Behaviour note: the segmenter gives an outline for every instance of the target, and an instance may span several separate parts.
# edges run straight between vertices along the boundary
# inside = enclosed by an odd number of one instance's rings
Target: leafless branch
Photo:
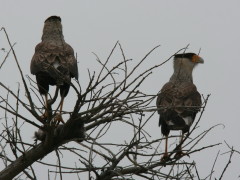
[[[138,61],[127,58],[124,52],[123,46],[117,41],[106,60],[101,60],[99,56],[94,53],[101,67],[99,71],[95,72],[88,71],[88,83],[86,88],[81,87],[81,82],[72,82],[71,86],[74,90],[75,102],[72,102],[72,109],[68,111],[63,112],[69,116],[64,117],[65,124],[57,125],[52,123],[59,108],[54,106],[58,96],[58,88],[48,103],[50,115],[48,121],[43,122],[38,114],[43,110],[43,100],[38,92],[36,84],[33,79],[27,77],[28,81],[25,80],[22,70],[6,30],[2,28],[10,46],[10,50],[1,65],[0,68],[12,52],[21,77],[21,81],[16,92],[0,81],[0,85],[3,91],[8,95],[0,94],[0,109],[3,113],[5,117],[0,117],[5,121],[1,125],[2,131],[0,135],[0,159],[5,167],[0,173],[0,179],[9,179],[18,178],[37,179],[36,170],[32,165],[35,162],[41,166],[49,168],[48,173],[48,180],[52,176],[59,177],[64,180],[67,174],[76,174],[79,180],[81,176],[88,177],[88,179],[106,180],[115,179],[134,179],[138,178],[151,179],[201,179],[195,162],[190,159],[189,161],[183,161],[181,157],[177,159],[173,157],[166,162],[160,161],[160,157],[163,153],[160,147],[163,139],[160,135],[156,138],[152,137],[151,130],[147,129],[148,126],[155,126],[156,123],[152,121],[158,109],[153,105],[156,95],[149,94],[142,86],[143,82],[147,81],[149,77],[154,75],[154,70],[159,70],[161,66],[170,60],[173,55],[159,64],[148,67],[143,67],[143,62],[147,61],[152,53],[161,46],[153,47],[143,58]],[[183,139],[183,147],[189,156],[211,148],[219,147],[222,143],[218,143],[196,147],[217,125],[205,130],[199,132],[198,126],[203,115],[210,95],[207,95],[202,106],[198,121],[194,124],[188,136]],[[122,131],[122,140],[106,140],[106,136],[111,137],[110,133],[113,129],[113,127],[118,126],[129,131],[127,137]],[[30,143],[23,130],[32,128],[36,129],[35,136],[36,140]],[[221,180],[228,168],[234,153],[240,153],[232,148],[231,149],[229,159],[220,177]],[[57,162],[47,162],[43,158],[52,152],[56,153]],[[110,66],[110,63],[116,50],[120,51],[122,60],[118,61],[114,60],[115,64]],[[65,160],[69,155],[75,159],[72,165],[66,165]],[[170,158],[178,149],[179,145],[170,152]],[[215,166],[216,158],[209,176],[211,179]],[[176,52],[186,50],[187,46]],[[177,136],[172,136],[168,138],[173,140]],[[141,73],[136,73],[141,69]]]

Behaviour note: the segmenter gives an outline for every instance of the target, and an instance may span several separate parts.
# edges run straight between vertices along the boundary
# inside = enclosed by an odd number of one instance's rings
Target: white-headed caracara
[[[158,95],[156,104],[160,115],[159,122],[159,126],[161,126],[161,131],[164,136],[166,136],[165,152],[162,158],[162,160],[168,159],[168,137],[170,130],[182,130],[182,135],[180,141],[180,145],[183,139],[184,133],[189,132],[190,127],[195,119],[196,115],[200,109],[202,103],[201,96],[197,90],[196,86],[193,83],[192,72],[195,66],[199,63],[204,63],[204,60],[199,56],[193,53],[186,53],[182,54],[176,54],[174,57],[174,72],[169,81],[169,82],[164,85]],[[179,156],[183,155],[181,147],[180,148],[176,155]]]
[[[38,87],[40,94],[45,96],[45,106],[46,110],[42,117],[44,121],[48,116],[47,110],[48,108],[48,97],[49,85],[53,85],[57,86],[60,90],[61,99],[60,104],[60,113],[56,115],[56,119],[59,123],[60,121],[64,123],[61,116],[63,105],[64,99],[68,93],[70,86],[71,78],[75,78],[78,79],[78,72],[77,61],[74,55],[74,50],[70,45],[65,42],[62,30],[61,18],[57,16],[51,16],[45,20],[42,37],[42,42],[37,45],[35,49],[35,53],[32,58],[31,63],[30,69],[32,74],[36,75],[36,79]]]

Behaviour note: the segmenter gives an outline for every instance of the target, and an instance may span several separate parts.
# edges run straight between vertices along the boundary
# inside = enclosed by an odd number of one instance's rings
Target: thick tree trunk
[[[84,135],[85,130],[82,121],[74,121],[72,120],[63,125],[60,125],[52,131],[51,132],[50,130],[48,134],[46,134],[42,131],[43,134],[41,138],[43,138],[43,142],[38,145],[25,153],[13,162],[10,165],[0,172],[0,180],[10,180],[12,179],[21,172],[36,161],[42,158],[51,152],[59,147],[59,146],[68,142],[75,139],[83,139],[85,134]]]
[[[44,143],[41,143],[27,152],[25,153],[13,162],[10,165],[0,172],[0,179],[3,180],[10,180],[12,179],[21,172],[29,166],[39,159],[43,158],[46,155],[52,151],[61,144],[55,145],[57,144],[49,146],[44,145]]]

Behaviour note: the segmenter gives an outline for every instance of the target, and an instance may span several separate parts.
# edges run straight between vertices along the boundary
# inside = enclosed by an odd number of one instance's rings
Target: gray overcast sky
[[[70,1],[56,0],[48,1],[44,0],[40,1],[24,0],[18,1],[0,0],[0,26],[6,28],[12,42],[17,42],[15,49],[24,73],[30,75],[29,65],[36,45],[41,39],[43,24],[46,18],[52,15],[57,15],[62,18],[63,30],[66,42],[70,44],[78,54],[80,78],[80,84],[87,76],[87,68],[95,68],[95,58],[91,52],[95,52],[102,59],[106,58],[114,44],[119,40],[125,51],[126,56],[137,61],[156,45],[162,45],[148,59],[149,67],[165,60],[178,50],[190,44],[188,51],[198,52],[201,47],[201,56],[205,59],[205,64],[197,66],[194,73],[194,81],[200,92],[205,95],[211,93],[211,97],[203,118],[200,124],[201,128],[205,129],[219,123],[225,124],[225,128],[220,127],[215,129],[205,140],[202,145],[207,145],[225,140],[236,149],[240,151],[240,130],[239,109],[240,89],[239,80],[240,74],[239,70],[240,60],[238,55],[240,51],[240,1],[236,0],[203,0],[199,1],[189,0],[176,1],[152,0],[88,0]],[[172,73],[172,62],[171,60],[151,76],[150,80],[145,84],[149,89],[149,94],[156,94]],[[5,83],[16,89],[16,82],[20,80],[13,73],[16,69],[11,63],[11,58],[6,63],[4,69],[0,71],[0,81]],[[218,150],[217,148],[207,153],[201,153],[199,159],[202,174],[211,171],[204,168],[207,163],[213,162]],[[231,173],[227,174],[228,179],[237,179],[240,174],[239,157],[230,165]],[[0,48],[9,49],[2,31],[0,37]],[[153,133],[160,135],[160,129],[155,128]],[[158,119],[156,115],[156,122],[152,122],[155,127]],[[4,54],[0,52],[1,62]]]

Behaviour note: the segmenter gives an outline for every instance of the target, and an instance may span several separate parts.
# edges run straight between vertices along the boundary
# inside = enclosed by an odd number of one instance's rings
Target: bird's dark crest
[[[193,53],[184,53],[182,54],[175,54],[174,57],[177,58],[185,58],[192,59],[193,56],[197,54]]]
[[[50,21],[56,21],[57,20],[61,22],[61,18],[58,16],[52,16],[48,17],[45,21],[45,22]]]

